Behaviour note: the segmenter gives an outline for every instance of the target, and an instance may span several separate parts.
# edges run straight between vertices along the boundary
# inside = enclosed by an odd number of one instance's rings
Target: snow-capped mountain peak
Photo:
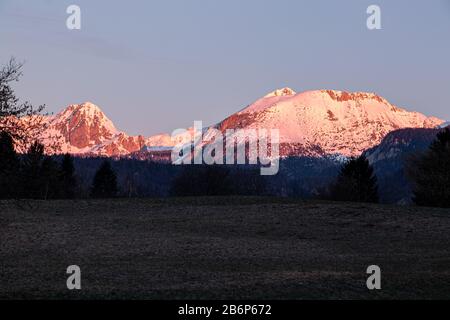
[[[289,87],[285,87],[285,88],[278,89],[272,92],[263,97],[266,98],[275,97],[288,96],[292,96],[296,94],[296,92],[290,88]]]
[[[98,106],[90,102],[84,102],[86,103],[71,105],[58,114],[53,118],[53,123],[64,123],[69,126],[76,126],[76,124],[79,124],[84,121],[91,126],[95,125],[103,128],[110,133],[113,134],[117,133],[117,129],[115,127],[113,123],[103,112]]]
[[[374,93],[360,92],[350,92],[334,90],[314,90],[291,95],[279,96],[274,95],[261,98],[246,108],[222,121],[218,126],[222,130],[241,128],[266,129],[279,129],[281,145],[286,147],[286,151],[281,150],[281,154],[288,155],[296,155],[300,153],[309,155],[340,154],[347,156],[355,156],[379,143],[389,132],[402,128],[432,128],[442,123],[442,120],[415,112],[410,112],[393,105],[383,98]]]
[[[78,109],[91,110],[95,112],[101,112],[101,110],[98,106],[93,103],[89,101],[86,101],[86,102],[76,105],[72,105]]]
[[[55,139],[55,136],[59,136],[58,144],[62,147],[60,151],[79,154],[90,153],[93,149],[97,149],[120,134],[112,122],[102,111],[98,106],[90,102],[84,103],[71,105],[56,115],[49,118],[49,122],[47,130],[43,135],[44,141],[51,139]]]

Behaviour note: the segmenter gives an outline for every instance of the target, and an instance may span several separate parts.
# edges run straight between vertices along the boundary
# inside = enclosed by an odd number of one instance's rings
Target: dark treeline
[[[214,166],[198,165],[176,166],[171,164],[131,159],[82,158],[69,156],[46,156],[42,145],[35,143],[31,146],[26,154],[17,154],[14,150],[13,141],[7,133],[2,133],[0,140],[0,198],[55,199],[128,197],[210,196],[214,195],[287,196],[309,197],[318,195],[320,190],[325,187],[331,176],[336,175],[336,169],[330,161],[294,158],[281,161],[278,176],[262,176],[259,166],[244,165],[234,166]],[[309,170],[302,170],[306,165]]]
[[[121,197],[163,197],[176,196],[180,197],[189,196],[234,195],[267,195],[267,179],[260,175],[259,167],[245,166],[210,166],[198,165],[176,166],[171,164],[131,159],[120,159],[110,162],[112,170],[116,173],[117,185],[117,195]],[[80,185],[80,196],[85,197],[93,196],[90,191],[98,169],[105,160],[101,158],[75,158],[74,162]]]
[[[7,132],[0,132],[0,198],[57,199],[63,199],[74,198],[78,190],[77,180],[75,176],[72,157],[69,154],[62,157],[50,157],[45,155],[43,146],[36,142],[31,145],[26,154],[17,154],[15,150],[12,137]]]
[[[350,159],[340,166],[334,160],[323,158],[289,158],[281,160],[279,172],[276,176],[261,176],[259,166],[242,165],[238,166],[221,165],[217,166],[196,165],[176,166],[170,164],[130,159],[113,160],[104,158],[73,158],[69,155],[49,157],[45,155],[42,145],[36,143],[32,144],[27,153],[19,155],[15,152],[11,137],[4,132],[0,136],[0,198],[60,199],[83,198],[141,197],[200,196],[233,195],[295,197],[361,202],[378,202],[380,191],[373,168],[364,156]],[[438,135],[436,140],[425,154],[417,155],[408,167],[409,175],[414,193],[411,198],[419,205],[449,207],[450,163],[450,131],[447,129]]]
[[[225,195],[270,196],[313,198],[322,196],[329,183],[338,173],[338,167],[334,161],[326,159],[298,158],[281,159],[279,173],[274,176],[261,176],[259,166],[243,165],[236,166],[230,165],[210,166],[200,165],[175,166],[170,164],[130,159],[109,160],[104,158],[73,158],[69,155],[48,157],[44,155],[43,147],[37,143],[32,145],[25,155],[16,154],[11,140],[6,133],[0,143],[2,150],[0,157],[0,185],[0,198],[56,199],[89,198],[134,197],[204,196]]]
[[[74,160],[71,155],[67,154],[63,156],[49,156],[45,154],[43,145],[37,142],[33,143],[25,154],[17,154],[14,147],[13,137],[3,130],[0,134],[0,199],[40,199],[44,200],[53,199],[70,199],[83,197],[104,198],[110,198],[118,196],[118,191],[116,173],[112,169],[108,160],[104,159],[95,174],[89,187],[85,188],[80,182],[79,176],[77,176],[74,164]]]

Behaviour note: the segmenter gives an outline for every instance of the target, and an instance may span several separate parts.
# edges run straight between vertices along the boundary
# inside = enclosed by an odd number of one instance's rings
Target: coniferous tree
[[[65,199],[71,199],[75,197],[75,191],[77,187],[77,181],[75,176],[75,172],[72,155],[68,154],[65,154],[61,163],[61,176],[60,174],[61,180],[61,197]]]
[[[14,149],[14,145],[13,140],[9,133],[5,131],[0,131],[0,199],[4,199],[13,198],[18,196],[19,183],[18,179],[18,175],[20,167],[20,163],[17,155]]]
[[[431,145],[428,151],[418,159],[413,160],[408,172],[414,181],[414,194],[413,199],[416,204],[422,206],[445,207],[450,207],[450,129],[448,128],[438,133],[436,140]]]
[[[377,180],[373,168],[369,163],[369,161],[363,156],[351,159],[343,165],[335,183],[331,188],[331,197],[333,200],[342,201],[367,202],[375,203],[379,202]]]
[[[51,157],[47,156],[42,161],[40,170],[39,175],[40,180],[39,187],[39,199],[47,200],[48,199],[54,199],[64,197],[63,191],[60,179],[61,171],[57,164]]]
[[[42,196],[43,182],[41,175],[41,169],[42,163],[44,159],[44,146],[38,142],[36,140],[29,148],[27,153],[24,158],[23,164],[22,175],[22,197],[30,199],[41,199]]]
[[[117,183],[117,178],[115,173],[111,167],[109,160],[105,160],[95,174],[91,190],[91,197],[96,198],[113,198],[117,196],[117,190],[118,192]]]

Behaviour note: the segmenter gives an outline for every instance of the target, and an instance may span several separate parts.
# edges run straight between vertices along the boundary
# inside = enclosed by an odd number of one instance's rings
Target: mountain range
[[[224,132],[228,129],[280,129],[280,156],[322,156],[327,155],[358,156],[363,152],[376,146],[392,131],[405,128],[435,128],[443,124],[444,120],[405,110],[390,103],[385,99],[374,93],[336,91],[338,90],[320,90],[297,93],[288,87],[270,93],[211,127]],[[139,152],[168,151],[176,144],[181,142],[186,143],[192,140],[192,127],[186,134],[177,136],[173,141],[170,134],[163,134],[147,137],[141,135],[131,136],[117,129],[111,120],[94,103],[86,102],[81,104],[71,105],[56,115],[46,117],[47,126],[41,137],[44,144],[55,143],[55,138],[60,147],[59,152],[79,155],[102,156],[124,156]]]

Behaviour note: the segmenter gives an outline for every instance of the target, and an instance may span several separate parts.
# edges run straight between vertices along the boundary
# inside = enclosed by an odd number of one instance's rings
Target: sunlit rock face
[[[289,88],[282,88],[269,93],[240,111],[233,114],[212,127],[220,130],[225,133],[228,129],[278,129],[280,134],[280,156],[321,156],[328,155],[357,156],[366,150],[378,145],[387,134],[395,130],[406,128],[434,128],[443,124],[443,120],[433,117],[429,117],[417,112],[411,112],[393,105],[377,94],[361,92],[348,92],[332,90],[320,90],[297,93]],[[150,137],[130,136],[116,128],[111,120],[93,103],[88,102],[77,105],[71,105],[58,114],[47,118],[48,126],[41,136],[45,145],[58,141],[61,153],[110,156],[120,156],[162,148],[168,150],[178,143],[188,141],[192,128],[187,130],[187,138],[181,135],[172,140],[170,134],[161,134]],[[186,119],[188,123],[193,119]]]

